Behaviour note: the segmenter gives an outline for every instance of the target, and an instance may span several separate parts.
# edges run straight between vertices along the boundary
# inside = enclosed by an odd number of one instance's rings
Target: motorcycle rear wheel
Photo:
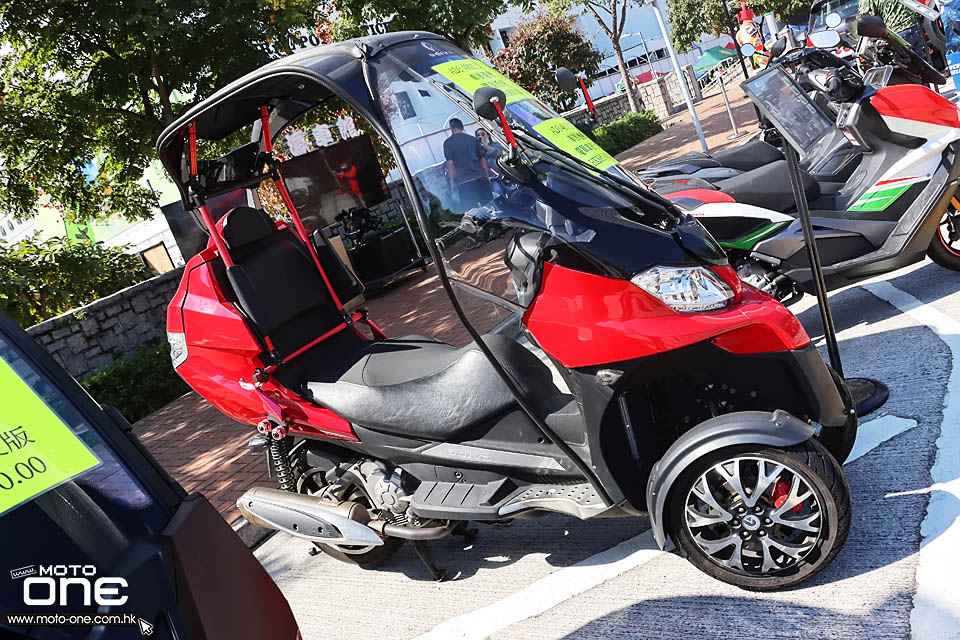
[[[337,545],[314,542],[315,546],[325,554],[339,561],[360,566],[374,566],[387,560],[397,553],[403,544],[403,539],[391,537],[383,537],[383,544],[374,546]],[[360,504],[371,511],[371,501],[362,487],[352,484],[340,497],[344,500],[351,500]],[[310,482],[301,486],[301,492],[312,494],[317,487],[315,483]],[[376,514],[371,512],[371,516],[377,518]]]
[[[790,587],[808,579],[826,567],[840,551],[849,533],[852,511],[849,487],[839,465],[820,443],[812,439],[791,447],[781,448],[743,446],[729,447],[710,453],[694,463],[678,480],[671,492],[668,519],[671,534],[681,554],[700,570],[719,580],[748,590],[768,591]]]

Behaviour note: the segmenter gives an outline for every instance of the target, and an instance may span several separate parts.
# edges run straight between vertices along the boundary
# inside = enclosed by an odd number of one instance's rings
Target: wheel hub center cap
[[[742,524],[744,528],[750,531],[755,531],[760,528],[760,519],[753,515],[745,515],[742,520]]]

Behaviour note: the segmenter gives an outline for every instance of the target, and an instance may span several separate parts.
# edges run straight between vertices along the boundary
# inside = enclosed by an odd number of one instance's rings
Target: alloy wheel
[[[960,213],[952,204],[941,220],[938,229],[940,239],[944,247],[949,251],[955,255],[960,256]]]
[[[801,472],[786,463],[754,455],[731,457],[715,464],[697,478],[687,495],[684,505],[684,522],[693,541],[707,558],[723,568],[747,575],[760,576],[774,574],[797,565],[814,549],[820,539],[824,510],[817,493]]]

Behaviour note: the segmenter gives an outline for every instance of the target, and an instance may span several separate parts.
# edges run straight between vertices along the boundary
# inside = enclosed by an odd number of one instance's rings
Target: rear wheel
[[[708,454],[693,464],[674,485],[669,504],[669,521],[673,538],[682,555],[704,572],[720,580],[746,589],[764,591],[789,587],[809,578],[827,566],[839,552],[848,535],[852,510],[848,485],[841,469],[833,457],[815,440],[783,449],[744,446],[727,448]]]
[[[960,271],[960,211],[956,208],[957,199],[953,198],[950,206],[941,221],[928,249],[928,255],[935,263],[945,268],[955,271]]]
[[[338,545],[325,544],[314,542],[315,546],[321,550],[327,555],[342,562],[364,566],[373,566],[385,561],[397,553],[404,542],[403,539],[391,537],[383,537],[383,544],[374,546]],[[352,493],[350,499],[367,508],[372,518],[377,518],[376,514],[370,510],[370,503],[364,492],[356,487],[351,487]]]
[[[352,545],[336,545],[314,542],[315,546],[329,556],[342,562],[364,566],[373,566],[388,559],[397,553],[404,542],[403,538],[383,537],[383,544],[362,546]],[[330,491],[331,487],[320,486],[314,479],[323,477],[322,470],[314,469],[301,474],[297,488],[299,493],[320,496],[335,501],[352,501],[358,503],[367,509],[371,519],[379,519],[379,514],[372,506],[372,502],[362,487],[352,484],[331,495]]]

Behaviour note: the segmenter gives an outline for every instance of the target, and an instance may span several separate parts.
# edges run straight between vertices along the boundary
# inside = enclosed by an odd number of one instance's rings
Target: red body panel
[[[224,298],[218,288],[211,263],[217,252],[209,248],[189,260],[181,284],[168,309],[168,331],[185,333],[188,357],[177,369],[178,374],[198,393],[231,418],[254,425],[267,416],[261,398],[255,391],[241,385],[242,380],[249,387],[256,369],[265,366],[260,357],[261,347],[238,312]],[[330,411],[303,399],[270,379],[261,389],[272,401],[282,407],[290,432],[314,436],[319,435],[356,441],[356,436],[349,422]]]
[[[663,197],[672,201],[687,200],[694,200],[703,203],[732,203],[736,200],[731,196],[721,191],[709,189],[690,189],[664,194]]]
[[[794,349],[809,345],[809,338],[796,317],[777,301],[754,288],[745,285],[740,300],[722,309],[710,312],[684,313],[675,311],[629,281],[588,274],[548,263],[544,267],[541,292],[523,316],[524,324],[544,350],[566,367],[596,366],[614,362],[639,358],[687,346],[751,325],[763,325],[780,340],[780,350]]]
[[[936,125],[960,128],[957,105],[924,86],[913,84],[886,86],[870,98],[871,105],[883,116],[907,119]]]

